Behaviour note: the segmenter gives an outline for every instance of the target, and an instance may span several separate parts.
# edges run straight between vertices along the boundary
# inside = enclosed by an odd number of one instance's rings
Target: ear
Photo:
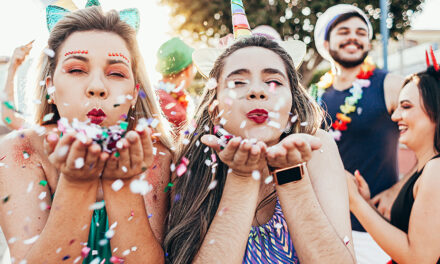
[[[47,91],[48,88],[53,86],[53,80],[51,76],[47,76],[45,80],[46,93]],[[54,100],[53,101],[53,104],[56,104],[55,99],[54,93],[51,95],[49,95],[50,99]]]
[[[138,98],[139,92],[141,88],[141,87],[140,83],[136,83],[138,84],[135,84],[135,86],[133,94],[133,99],[131,101],[131,106],[135,106]]]
[[[328,51],[329,51],[329,41],[325,40],[323,44],[324,48]]]

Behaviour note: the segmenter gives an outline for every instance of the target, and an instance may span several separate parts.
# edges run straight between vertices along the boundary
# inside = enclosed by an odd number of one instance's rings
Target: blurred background
[[[380,33],[381,9],[380,0],[339,1],[329,0],[243,0],[251,28],[264,24],[269,25],[276,29],[284,39],[291,38],[303,40],[308,46],[308,52],[305,61],[300,69],[303,84],[307,86],[318,79],[331,66],[317,54],[313,41],[313,30],[317,19],[328,7],[340,3],[355,4],[366,12],[372,22],[375,34],[371,55],[375,63],[380,67],[387,65],[389,71],[405,75],[425,69],[424,51],[431,44],[439,57],[440,31],[440,0],[393,0],[383,1],[388,9],[382,20],[388,31],[387,46],[388,50],[385,57],[383,46],[384,40]],[[161,79],[161,75],[155,71],[156,53],[161,44],[174,36],[179,36],[195,48],[217,45],[219,39],[231,31],[230,0],[100,0],[103,10],[137,7],[141,15],[141,25],[137,36],[140,48],[147,66],[147,70],[153,85]],[[7,72],[9,58],[16,47],[35,40],[32,50],[25,63],[20,67],[16,79],[16,107],[25,113],[32,101],[29,96],[34,86],[37,61],[47,42],[48,34],[45,16],[45,7],[50,4],[77,5],[78,9],[85,6],[86,0],[63,0],[59,1],[41,0],[26,0],[12,1],[0,2],[0,99],[2,94]],[[9,263],[8,256],[4,254],[7,243],[3,239],[0,243],[0,263]],[[403,153],[400,158],[401,170],[411,165],[412,157]],[[200,93],[202,86],[200,76],[194,85],[193,92]],[[0,135],[8,131],[0,122]],[[387,63],[383,63],[386,56]]]

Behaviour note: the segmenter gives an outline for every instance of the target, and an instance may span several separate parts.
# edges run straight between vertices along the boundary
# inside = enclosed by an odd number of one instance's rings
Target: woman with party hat
[[[297,41],[276,42],[262,36],[252,36],[244,11],[242,2],[233,0],[232,9],[235,41],[225,50],[209,49],[195,51],[193,55],[195,65],[203,75],[210,77],[202,102],[196,111],[195,125],[178,151],[178,157],[184,170],[176,169],[171,206],[164,246],[169,263],[354,263],[347,194],[344,171],[336,146],[331,136],[319,129],[322,117],[319,107],[314,103],[300,84],[296,70],[305,54],[305,44]]]
[[[149,84],[136,40],[136,31],[139,25],[139,15],[136,9],[102,12],[96,0],[86,2],[89,7],[71,13],[62,7],[52,6],[47,7],[47,22],[50,32],[48,47],[42,55],[41,81],[36,86],[37,98],[41,103],[37,105],[34,128],[9,134],[2,139],[0,151],[0,192],[3,200],[0,209],[0,224],[9,243],[10,255],[16,263],[113,263],[162,263],[164,259],[161,243],[168,199],[163,190],[168,181],[171,155],[169,150],[171,144],[167,122],[163,120],[154,92]],[[149,126],[157,132],[154,137]]]

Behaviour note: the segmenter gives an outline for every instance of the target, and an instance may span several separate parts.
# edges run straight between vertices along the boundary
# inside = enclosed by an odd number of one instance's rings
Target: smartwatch
[[[301,180],[303,178],[304,172],[306,166],[306,162],[305,162],[294,166],[280,169],[269,167],[271,174],[273,177],[274,181],[277,185],[281,185]]]

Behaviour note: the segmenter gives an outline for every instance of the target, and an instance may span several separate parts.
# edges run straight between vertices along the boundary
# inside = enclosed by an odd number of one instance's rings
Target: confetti
[[[110,259],[110,263],[116,264],[120,264],[124,263],[124,260],[121,258],[114,256],[113,255]]]
[[[56,90],[55,86],[51,86],[47,88],[47,91],[49,95],[52,95],[55,91]]]
[[[8,201],[10,197],[9,195],[7,196],[6,196],[2,199],[3,201],[3,203],[9,202]]]
[[[217,185],[217,180],[214,180],[209,184],[208,189],[209,190],[210,190],[214,189]]]
[[[65,256],[61,259],[64,261],[70,258],[70,256],[68,255]]]
[[[291,119],[290,121],[291,123],[295,123],[297,121],[298,117],[298,115],[294,115]]]
[[[39,206],[41,211],[47,211],[45,210],[50,209],[50,205],[49,207],[46,202],[44,202],[44,201],[40,203]]]
[[[241,129],[245,127],[246,125],[246,120],[245,120],[241,122],[240,127]]]
[[[129,94],[127,95],[126,96],[127,101],[128,100],[132,100],[133,98],[133,96]]]
[[[23,241],[24,244],[27,245],[35,243],[39,237],[39,235],[37,235],[29,239]]]
[[[79,262],[81,260],[81,256],[79,256],[74,260],[73,264],[74,262],[74,264]]]
[[[361,115],[363,109],[361,107],[357,107],[357,114],[360,115]]]
[[[146,97],[146,95],[144,91],[142,90],[139,91],[139,96],[143,99],[147,98]]]
[[[264,180],[265,184],[268,184],[272,182],[273,180],[273,176],[269,175],[266,179],[265,177],[265,182]]]
[[[41,180],[39,183],[39,185],[44,186],[48,185],[47,184],[47,181],[45,180]]]
[[[69,149],[69,147],[67,146],[64,146],[60,147],[57,153],[57,154],[60,158],[65,156],[67,153]]]
[[[58,254],[61,252],[62,248],[61,247],[57,249],[56,252]]]
[[[109,229],[105,234],[105,237],[108,239],[110,239],[114,236],[115,232],[113,229]]]
[[[280,123],[273,121],[269,121],[268,124],[268,126],[270,126],[274,127],[278,129],[280,129],[281,126]]]
[[[17,238],[13,237],[8,240],[8,244],[12,244],[16,242],[17,240]]]
[[[97,210],[103,208],[105,206],[105,202],[103,201],[98,201],[100,202],[96,202],[92,204],[89,206],[89,210]]]
[[[118,179],[116,180],[112,183],[111,188],[116,192],[118,191],[123,187],[124,183],[122,180]]]
[[[255,180],[259,180],[261,177],[260,172],[258,170],[254,170],[253,172],[252,170],[252,178]]]
[[[14,106],[11,102],[7,101],[5,101],[4,104],[6,107],[12,110],[15,110]]]
[[[351,240],[347,237],[349,236],[345,236],[343,240],[345,245],[348,245],[350,241]]]
[[[227,120],[223,118],[221,118],[220,123],[223,127],[227,122]]]
[[[277,229],[279,229],[283,228],[283,225],[281,223],[277,223],[273,226]]]
[[[275,93],[276,83],[274,82],[272,82],[270,83],[269,92],[274,93]]]
[[[172,108],[177,104],[173,102],[174,103],[170,103],[165,106],[165,110],[166,109],[168,110]]]
[[[228,80],[227,87],[231,89],[234,88],[235,88],[235,82],[233,81],[229,81]]]
[[[27,159],[31,156],[25,151],[23,151],[23,155],[24,159]]]
[[[279,118],[280,115],[279,112],[269,112],[268,115],[270,118],[280,119]]]
[[[33,184],[35,183],[31,182],[28,184],[27,191],[27,193],[31,192],[33,188]]]
[[[176,173],[178,177],[182,176],[187,171],[187,167],[184,163],[180,163],[178,167],[177,168]]]
[[[308,122],[306,121],[302,122],[299,124],[302,126],[307,126],[308,124]]]
[[[84,158],[80,157],[76,159],[75,162],[75,168],[77,169],[81,169],[84,165]]]
[[[217,87],[217,83],[216,79],[212,78],[210,78],[206,83],[206,85],[205,85],[208,90],[211,90],[216,88]]]
[[[130,184],[130,189],[133,193],[137,194],[136,193],[143,195],[145,195],[148,193],[153,189],[152,185],[148,183],[148,181],[143,180],[139,179],[140,180],[136,179],[137,180],[133,180]]]
[[[8,117],[6,117],[5,120],[7,123],[7,124],[11,124],[12,120]]]
[[[168,192],[174,185],[171,181],[170,183],[168,183],[164,190],[164,192]]]
[[[128,256],[126,255],[130,254],[130,249],[126,249],[128,250],[123,251],[122,255],[124,256]]]
[[[47,48],[45,48],[43,52],[48,56],[52,58],[56,55],[55,54],[54,50]]]
[[[116,100],[116,104],[119,104],[120,105],[125,103],[126,99],[127,98],[123,95],[121,95],[117,97]]]
[[[54,113],[48,113],[50,114],[46,114],[43,118],[43,122],[46,122],[52,120],[52,119],[54,115]]]
[[[41,192],[38,197],[40,200],[44,199],[46,197],[47,193],[45,192]]]

